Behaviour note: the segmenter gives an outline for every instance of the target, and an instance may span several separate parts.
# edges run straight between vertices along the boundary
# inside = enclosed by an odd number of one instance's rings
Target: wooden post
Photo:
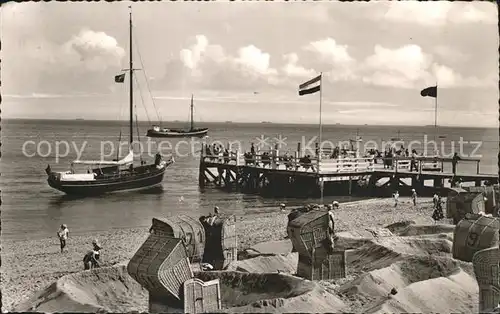
[[[323,179],[324,178],[318,177],[320,192],[321,197],[324,193],[324,183]]]
[[[433,187],[436,188],[443,186],[442,185],[442,181],[441,183],[442,179],[440,178],[436,178],[432,181],[434,181],[433,183]]]
[[[477,167],[477,174],[481,173],[480,172],[480,161],[478,161],[480,160],[476,161],[477,165],[476,169]]]
[[[278,159],[279,153],[279,145],[277,144],[275,144],[272,156],[272,169],[278,169],[279,167]]]
[[[206,168],[204,160],[205,159],[206,149],[206,144],[204,143],[202,143],[201,150],[199,166],[199,178],[198,176],[199,186],[201,187],[205,187],[205,168]]]
[[[349,195],[352,195],[352,178],[353,177],[349,176]]]

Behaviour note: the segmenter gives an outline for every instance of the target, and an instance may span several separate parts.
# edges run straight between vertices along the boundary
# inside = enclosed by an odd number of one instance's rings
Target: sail
[[[131,150],[127,156],[122,159],[118,161],[90,160],[76,160],[71,163],[75,164],[94,165],[100,165],[111,166],[116,165],[114,166],[126,165],[132,163],[133,163],[134,158],[133,157],[134,154],[132,150]]]

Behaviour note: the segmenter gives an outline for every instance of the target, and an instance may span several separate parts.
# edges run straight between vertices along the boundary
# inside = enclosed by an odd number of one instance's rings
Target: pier
[[[298,149],[292,156],[280,153],[279,149],[242,154],[238,151],[213,153],[204,146],[201,153],[199,167],[199,187],[204,188],[212,186],[229,191],[240,191],[244,193],[259,194],[274,196],[286,196],[309,197],[338,194],[349,195],[357,193],[374,195],[381,191],[405,191],[414,188],[420,194],[444,188],[448,181],[453,186],[455,182],[471,185],[479,186],[498,182],[498,174],[480,174],[480,159],[463,158],[459,161],[455,176],[451,171],[452,158],[424,157],[413,158],[413,168],[411,172],[412,157],[399,157],[385,158],[355,156],[331,158],[331,151],[323,150],[319,156],[310,157],[303,152],[298,144]],[[465,164],[473,165],[476,173],[465,173],[460,170]],[[389,159],[389,166],[383,161]],[[426,182],[431,181],[430,187]]]

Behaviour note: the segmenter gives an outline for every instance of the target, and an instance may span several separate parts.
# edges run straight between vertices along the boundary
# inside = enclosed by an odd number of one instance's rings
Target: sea
[[[96,197],[77,199],[70,198],[48,186],[45,169],[49,164],[54,171],[69,171],[70,162],[76,159],[100,159],[102,151],[110,159],[126,156],[129,131],[126,121],[50,120],[2,120],[2,138],[0,168],[2,238],[15,240],[34,239],[54,236],[61,223],[66,223],[73,234],[86,234],[124,228],[150,228],[152,217],[165,217],[181,214],[198,216],[209,213],[217,205],[221,211],[241,215],[278,211],[281,202],[294,206],[321,200],[292,198],[287,199],[222,191],[211,187],[200,191],[198,184],[199,153],[202,143],[228,145],[234,150],[247,151],[252,143],[264,150],[278,144],[280,151],[296,152],[298,143],[304,148],[313,150],[319,133],[319,125],[278,124],[264,123],[244,124],[229,121],[222,123],[205,123],[196,126],[210,128],[206,139],[148,139],[145,135],[151,124],[142,122],[134,126],[135,141],[138,133],[140,143],[135,146],[135,153],[142,145],[142,157],[149,162],[153,162],[155,152],[174,155],[175,162],[166,171],[161,190],[148,193],[142,192],[125,192]],[[422,153],[426,143],[428,152],[437,149],[441,154],[450,156],[456,151],[463,157],[480,158],[480,173],[497,173],[498,129],[422,126],[369,126],[323,125],[321,135],[323,146],[342,145],[350,139],[360,137],[364,140],[359,144],[363,150],[371,148],[384,150],[384,143],[399,137],[405,147],[411,147]],[[463,162],[459,164],[459,171],[476,172],[475,162]],[[360,199],[348,196],[342,197],[324,197],[324,203],[336,200],[343,202]],[[161,127],[186,128],[188,124],[181,122],[163,122]]]

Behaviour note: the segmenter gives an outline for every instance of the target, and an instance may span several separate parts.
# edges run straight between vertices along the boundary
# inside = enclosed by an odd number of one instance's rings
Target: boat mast
[[[194,128],[193,112],[193,95],[192,93],[191,102],[190,110],[191,112],[191,132]]]
[[[130,110],[129,125],[130,137],[129,141],[130,145],[130,150],[132,150],[133,136],[133,61],[132,57],[133,59],[132,53],[133,55],[132,38],[132,17],[131,6],[129,6],[130,11],[129,16],[129,42],[130,40],[129,49],[129,60],[130,82],[129,80],[130,87],[129,85],[130,91],[130,96],[129,103],[130,107],[129,112]]]

